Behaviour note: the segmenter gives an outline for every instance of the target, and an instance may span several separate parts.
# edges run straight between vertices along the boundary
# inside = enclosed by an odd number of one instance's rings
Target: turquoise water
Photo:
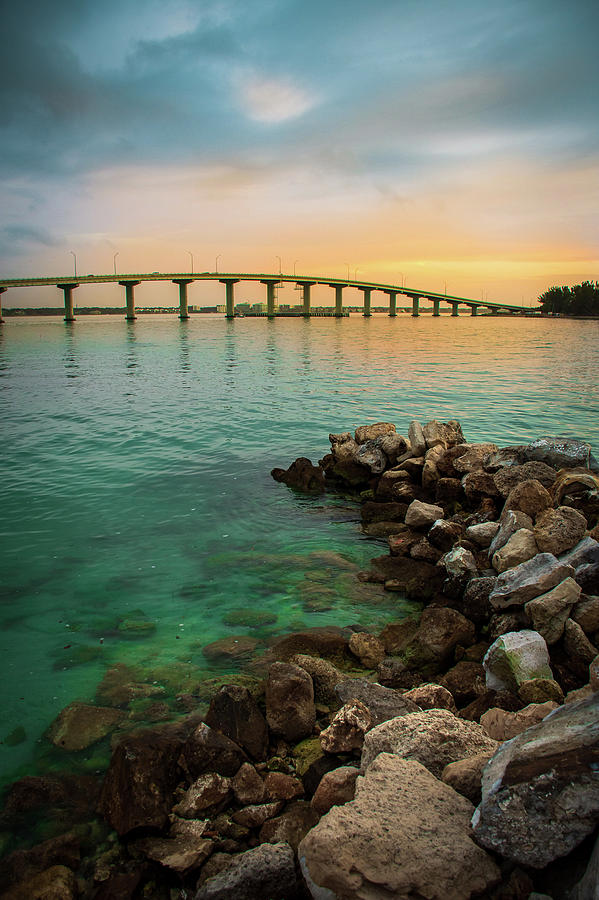
[[[269,472],[303,454],[316,460],[328,450],[328,434],[373,421],[392,421],[404,434],[411,418],[460,418],[467,439],[512,443],[557,433],[586,437],[599,450],[599,323],[530,319],[397,317],[297,320],[225,319],[198,315],[183,324],[173,316],[147,316],[129,324],[119,317],[82,317],[70,328],[58,319],[9,319],[0,332],[0,402],[3,442],[1,585],[2,738],[13,737],[0,747],[0,774],[6,779],[43,765],[59,765],[42,734],[60,710],[73,699],[91,699],[106,669],[118,662],[138,666],[143,678],[165,686],[167,702],[218,670],[202,653],[203,645],[226,636],[252,634],[263,647],[271,634],[327,623],[378,625],[402,612],[402,599],[356,581],[354,573],[383,548],[360,534],[355,507],[348,501],[301,497],[271,479]],[[269,621],[257,630],[229,623],[241,611],[269,613]]]

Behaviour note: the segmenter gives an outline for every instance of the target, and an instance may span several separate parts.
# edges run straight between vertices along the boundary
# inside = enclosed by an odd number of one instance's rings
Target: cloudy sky
[[[275,271],[317,273],[381,280],[471,296],[529,302],[549,285],[599,277],[599,55],[599,6],[585,0],[371,0],[46,0],[2,5],[3,52],[0,85],[0,274],[68,274],[76,252],[79,272],[112,272],[115,252],[120,272],[189,270],[193,252],[195,271],[214,270],[217,255],[220,271]]]

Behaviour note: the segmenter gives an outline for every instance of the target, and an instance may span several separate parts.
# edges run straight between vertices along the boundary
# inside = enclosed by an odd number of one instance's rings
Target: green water
[[[0,401],[3,457],[0,613],[2,676],[2,708],[0,774],[4,779],[61,763],[60,751],[51,751],[43,733],[60,710],[73,699],[92,699],[105,670],[119,661],[139,667],[142,677],[166,688],[166,701],[176,710],[175,696],[220,671],[201,654],[203,645],[223,637],[251,633],[263,648],[271,635],[314,625],[360,623],[374,628],[403,612],[402,599],[356,581],[355,573],[385,547],[361,535],[355,506],[342,500],[305,498],[274,482],[268,472],[302,454],[316,460],[328,450],[328,434],[373,421],[393,421],[404,434],[411,419],[460,418],[467,440],[522,443],[542,434],[568,434],[588,438],[599,449],[599,323],[527,319],[388,317],[301,320],[225,319],[198,315],[183,324],[173,316],[148,316],[128,324],[119,317],[82,317],[71,328],[58,319],[9,319],[0,331]],[[229,623],[248,611],[269,614],[258,629]],[[94,749],[64,764],[95,766]]]

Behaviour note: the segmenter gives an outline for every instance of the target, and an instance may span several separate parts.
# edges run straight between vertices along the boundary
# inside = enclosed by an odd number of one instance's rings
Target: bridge
[[[228,320],[235,317],[234,287],[241,282],[257,282],[266,286],[266,317],[271,318],[278,316],[275,298],[275,289],[283,283],[293,283],[302,293],[302,302],[298,316],[311,317],[311,288],[316,285],[330,287],[335,293],[334,317],[346,316],[342,302],[344,289],[353,288],[363,293],[363,316],[371,316],[371,297],[374,290],[387,295],[389,316],[397,316],[397,298],[399,294],[412,300],[412,317],[420,316],[420,300],[432,302],[432,316],[440,316],[441,303],[451,306],[451,316],[459,316],[459,306],[469,308],[471,316],[477,316],[479,309],[487,309],[491,314],[538,315],[541,311],[540,307],[533,308],[484,300],[478,300],[397,285],[330,277],[256,273],[223,273],[213,272],[191,273],[154,273],[98,275],[9,279],[0,278],[0,296],[10,288],[54,285],[64,293],[65,322],[74,322],[73,291],[84,284],[117,283],[125,289],[126,320],[135,320],[135,287],[145,282],[169,281],[179,287],[179,319],[189,319],[187,285],[199,281],[217,281],[225,286],[224,314]],[[2,320],[2,311],[0,302],[0,323]]]

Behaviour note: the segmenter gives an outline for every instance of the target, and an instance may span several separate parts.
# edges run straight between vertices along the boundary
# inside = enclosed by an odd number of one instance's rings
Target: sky
[[[582,0],[350,0],[32,0],[0,6],[3,45],[0,96],[0,276],[72,275],[76,256],[79,273],[185,272],[194,271],[299,273],[354,277],[471,297],[532,304],[548,286],[599,278],[599,4]],[[5,293],[4,306],[59,304],[58,292],[48,289]],[[217,289],[203,288],[206,303]]]

